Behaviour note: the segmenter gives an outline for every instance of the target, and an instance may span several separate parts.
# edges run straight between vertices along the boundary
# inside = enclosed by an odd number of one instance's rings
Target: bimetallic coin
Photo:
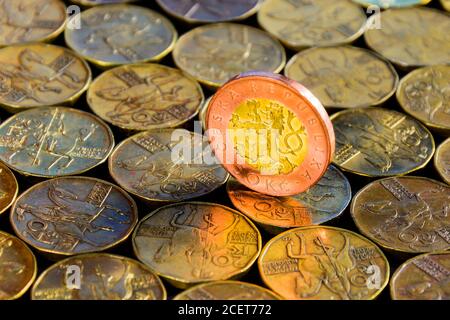
[[[123,129],[139,131],[160,128],[176,127],[195,117],[204,101],[204,97],[202,89],[198,82],[177,69],[155,64],[136,64],[118,67],[105,72],[95,79],[87,94],[87,100],[91,109],[104,120]]]
[[[392,300],[450,300],[450,252],[437,252],[435,253],[430,253],[417,256],[405,262],[397,269],[392,277],[390,284],[390,289]]]
[[[71,51],[62,47],[39,43],[32,43],[7,47],[0,49],[0,105],[11,112],[17,112],[27,108],[66,104],[73,104],[84,91],[86,91],[91,81],[91,71],[87,63],[81,58]]]
[[[207,130],[206,125],[206,118],[210,101],[211,101],[212,97],[209,97],[209,98],[205,100],[200,109],[199,114],[199,119],[201,123],[202,127],[202,128],[205,132]]]
[[[450,138],[449,138],[443,142],[437,149],[434,158],[434,165],[439,174],[444,181],[448,184],[450,184]]]
[[[433,136],[425,126],[411,117],[396,111],[379,108],[359,108],[357,109],[347,110],[336,113],[331,118],[336,135],[336,151],[333,162],[341,169],[363,176],[376,177],[402,175],[424,168],[434,155],[435,147]]]
[[[150,201],[181,201],[204,195],[214,190],[225,183],[228,178],[228,174],[220,164],[215,163],[215,159],[211,152],[207,139],[201,135],[182,129],[167,129],[156,131],[149,131],[137,134],[127,139],[117,146],[109,160],[109,166],[110,174],[117,183],[126,190],[142,199]]]
[[[353,0],[353,2],[360,4],[366,7],[375,6],[386,9],[389,8],[398,8],[414,6],[421,5],[425,5],[432,1],[430,0]]]
[[[379,18],[381,24],[381,28],[370,28],[365,33],[365,41],[370,48],[381,54],[395,64],[403,68],[407,68],[450,63],[450,26],[450,16],[444,12],[428,8],[405,8],[403,9],[391,9],[381,12],[380,16],[376,15],[372,16],[371,19]]]
[[[15,237],[0,230],[0,300],[11,300],[19,298],[25,293],[32,284],[36,276],[37,269],[36,260],[31,250],[21,241]]]
[[[177,33],[171,22],[160,14],[144,7],[117,4],[94,7],[82,12],[80,16],[81,28],[65,28],[65,38],[67,45],[91,62],[101,67],[108,67],[116,65],[154,61],[160,60],[172,50],[177,38]]]
[[[352,200],[351,213],[357,227],[365,235],[386,249],[400,252],[419,253],[450,249],[450,218],[448,214],[450,206],[450,186],[428,178],[406,176],[381,179],[371,183],[359,191]]]
[[[100,253],[91,253],[68,258],[55,264],[43,272],[36,281],[32,289],[31,300],[166,300],[166,291],[159,277],[153,273],[150,269],[138,261],[128,258],[115,255]],[[71,286],[67,281],[67,275],[79,274],[79,286]]]
[[[387,285],[389,277],[389,264],[383,253],[375,244],[358,234],[344,229],[320,226],[309,226],[290,230],[283,233],[270,240],[263,249],[258,261],[259,272],[265,284],[272,290],[286,299],[295,300],[365,300],[374,299]]]
[[[15,200],[18,193],[18,184],[16,179],[14,175],[7,166],[0,162],[0,214],[6,211],[12,204]]]
[[[390,63],[371,51],[360,48],[348,46],[338,46],[334,47],[313,48],[303,51],[294,56],[288,63],[285,70],[285,75],[307,87],[321,102],[326,107],[349,108],[366,107],[380,105],[395,93],[399,79],[398,74]]]
[[[165,206],[155,211],[141,220],[133,234],[133,248],[137,257],[154,271],[177,287],[184,288],[192,285],[209,281],[224,280],[236,277],[246,272],[256,260],[261,250],[261,237],[258,230],[251,221],[238,212],[220,205],[201,202],[187,202]]]
[[[231,78],[242,72],[255,70],[275,72],[281,71],[285,64],[286,56],[284,48],[277,40],[264,31],[251,27],[238,24],[221,23],[198,27],[180,37],[173,51],[173,57],[176,65],[202,83],[212,87],[219,87]]]
[[[265,0],[262,6],[258,13],[258,21],[261,26],[276,37],[287,46],[295,50],[300,50],[306,47],[332,45],[350,43],[357,39],[364,33],[366,24],[366,17],[365,13],[361,7],[347,0],[317,0],[313,1],[293,0]]]
[[[0,160],[13,169],[25,175],[41,177],[52,177],[79,174],[89,170],[105,161],[114,148],[114,137],[109,127],[101,120],[89,113],[70,108],[56,107],[42,107],[24,111],[11,117],[0,125]]]
[[[40,251],[55,256],[65,256],[105,250],[112,247],[125,240],[131,233],[137,222],[137,209],[134,200],[124,191],[118,187],[108,182],[93,178],[85,177],[63,177],[45,181],[35,185],[20,195],[12,207],[10,218],[13,228],[17,235],[28,244]]]

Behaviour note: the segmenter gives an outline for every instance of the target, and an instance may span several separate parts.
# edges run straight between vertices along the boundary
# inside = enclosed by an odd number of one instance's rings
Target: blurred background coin
[[[450,185],[450,138],[449,138],[443,142],[437,149],[435,154],[434,161],[435,169],[436,169],[443,180],[445,182]]]
[[[7,166],[0,162],[0,214],[6,211],[12,204],[15,200],[18,193],[18,187],[19,189],[18,183],[14,175],[11,171]]]
[[[423,5],[425,5],[432,1],[430,0],[353,0],[353,2],[360,4],[366,7],[375,6],[377,6],[385,9],[390,8],[399,8],[412,6]]]
[[[440,0],[440,2],[442,6],[445,10],[450,12],[450,0]]]
[[[201,122],[202,128],[205,132],[207,130],[206,125],[206,118],[210,101],[211,101],[212,97],[209,97],[209,98],[205,100],[201,107],[198,116],[199,114],[199,121]]]

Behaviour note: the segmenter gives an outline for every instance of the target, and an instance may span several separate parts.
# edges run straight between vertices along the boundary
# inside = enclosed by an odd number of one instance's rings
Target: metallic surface
[[[353,0],[353,2],[360,4],[366,7],[375,6],[377,6],[383,8],[398,8],[414,6],[421,5],[425,5],[432,1],[430,0]]]
[[[137,1],[135,0],[70,0],[71,2],[85,6],[93,6],[109,4],[116,4],[132,2]]]
[[[437,149],[434,158],[434,163],[435,169],[436,169],[443,180],[445,182],[450,185],[450,138],[449,138],[443,142],[442,143]]]
[[[2,163],[0,163],[0,214],[6,211],[12,204],[15,200],[18,193],[18,187],[19,189],[18,183],[14,175],[8,167]]]

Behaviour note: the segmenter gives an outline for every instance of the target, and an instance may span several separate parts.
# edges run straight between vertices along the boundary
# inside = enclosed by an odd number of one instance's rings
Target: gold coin
[[[14,175],[11,171],[7,166],[0,162],[0,214],[6,211],[12,204],[15,200],[18,193],[18,184],[16,179]]]
[[[433,136],[425,126],[411,117],[396,111],[380,108],[360,108],[347,110],[336,113],[331,118],[336,136],[336,150],[333,162],[342,169],[363,176],[376,177],[401,175],[413,172],[426,166],[433,156],[435,149]]]
[[[173,57],[176,65],[181,69],[192,76],[205,85],[216,88],[220,86],[233,77],[240,73],[253,70],[276,72],[281,71],[285,65],[286,57],[285,50],[277,40],[264,31],[244,25],[227,23],[220,23],[198,27],[180,37],[173,51]]]
[[[62,47],[39,43],[32,43],[7,47],[0,49],[0,105],[10,112],[17,112],[26,108],[65,104],[73,104],[88,87],[91,80],[91,71],[87,63],[81,58],[71,51]]]
[[[366,7],[377,6],[385,9],[390,8],[399,8],[412,6],[423,5],[425,5],[432,1],[430,0],[353,0],[353,2],[358,3]]]
[[[320,226],[312,226],[293,229],[284,232],[270,240],[263,249],[258,261],[259,272],[265,284],[272,290],[286,299],[295,300],[367,300],[374,299],[387,285],[389,277],[389,264],[383,253],[375,244],[358,234],[344,229]]]
[[[371,51],[365,49],[349,46],[337,46],[333,47],[313,48],[300,52],[291,59],[286,66],[285,75],[307,87],[321,102],[326,107],[349,108],[367,107],[381,104],[394,94],[399,80],[397,73],[390,63]]]
[[[224,206],[201,202],[187,202],[165,206],[156,210],[142,219],[135,230],[133,236],[133,246],[136,256],[155,272],[177,287],[182,288],[209,281],[224,280],[237,277],[247,271],[256,260],[261,250],[261,236],[258,230],[251,221],[240,213]]]
[[[155,64],[135,64],[118,67],[107,71],[96,78],[87,93],[87,100],[90,107],[96,114],[106,121],[123,129],[139,131],[160,128],[166,128],[179,126],[196,116],[204,100],[203,91],[198,82],[177,69]]]
[[[313,1],[293,0],[265,0],[258,13],[258,22],[264,29],[274,35],[285,45],[295,50],[300,50],[308,47],[333,45],[350,43],[357,39],[364,33],[366,22],[366,16],[362,8],[356,4],[346,0],[317,0]]]
[[[434,158],[434,165],[439,174],[445,183],[450,184],[450,138],[449,138],[443,142],[437,149]]]
[[[438,181],[423,177],[404,176],[381,179],[371,183],[359,191],[352,200],[351,213],[357,227],[365,235],[386,249],[398,252],[419,253],[450,249],[450,217],[448,213],[450,206],[450,187]]]
[[[370,48],[381,54],[395,64],[403,68],[407,68],[450,63],[450,26],[450,16],[444,12],[428,8],[414,8],[395,9],[391,9],[381,12],[381,14],[372,16],[371,19],[378,18],[381,24],[380,28],[374,28],[368,29],[365,33],[365,41]]]
[[[43,272],[32,287],[31,300],[166,300],[166,291],[159,277],[143,264],[135,260],[120,256],[102,253],[94,253],[71,257],[56,263]]]
[[[445,10],[450,12],[450,0],[440,0],[442,6]]]
[[[395,272],[392,277],[390,284],[390,289],[392,300],[450,300],[450,252],[436,252],[417,256],[403,263]]]

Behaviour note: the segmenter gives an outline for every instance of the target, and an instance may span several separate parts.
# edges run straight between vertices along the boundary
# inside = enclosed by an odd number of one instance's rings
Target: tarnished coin
[[[0,214],[6,211],[12,204],[15,200],[18,192],[18,184],[16,179],[14,175],[7,166],[0,162]]]
[[[359,191],[352,200],[351,213],[356,225],[362,233],[383,247],[395,251],[413,253],[427,252],[450,249],[450,217],[448,213],[450,208],[450,186],[428,178],[406,176],[381,179],[371,183]]]
[[[70,0],[71,2],[85,6],[93,6],[109,4],[118,4],[123,3],[134,2],[138,0]]]
[[[114,148],[114,137],[109,127],[101,120],[89,113],[70,108],[56,107],[42,107],[21,112],[11,117],[0,125],[0,160],[5,163],[11,168],[23,174],[41,177],[52,177],[79,174],[87,171],[104,162]]]
[[[351,198],[351,189],[350,184],[346,177],[335,167],[330,165],[323,177],[313,186],[305,192],[289,197],[279,197],[267,196],[251,190],[242,185],[234,179],[230,178],[227,183],[227,192],[233,204],[237,209],[262,226],[269,232],[277,233],[289,228],[320,224],[324,223],[337,217],[344,211],[350,202]]]
[[[32,43],[7,47],[0,49],[0,104],[10,112],[17,112],[26,108],[65,104],[73,104],[83,92],[87,90],[91,80],[91,71],[87,63],[81,58],[71,51],[62,47],[39,43]]]
[[[265,0],[262,6],[258,13],[258,22],[263,28],[275,36],[287,46],[296,50],[300,50],[306,47],[334,45],[339,44],[350,43],[357,39],[364,33],[366,22],[366,17],[365,13],[361,7],[347,0],[317,0],[313,1],[293,0]]]
[[[123,129],[140,131],[158,128],[166,128],[179,126],[194,117],[198,112],[204,100],[203,91],[198,82],[176,69],[156,64],[135,64],[118,67],[105,72],[95,79],[87,94],[87,100],[91,109],[104,120]]]
[[[205,100],[200,109],[199,114],[199,119],[201,123],[202,129],[206,131],[206,118],[210,101],[211,101],[212,97],[209,97],[209,98]]]
[[[131,5],[122,5],[118,4],[94,7],[82,12],[80,16],[80,28],[65,28],[65,38],[67,45],[91,62],[102,67],[108,67],[116,65],[160,60],[172,50],[177,38],[177,33],[171,22],[162,15],[147,8]]]
[[[321,102],[326,107],[349,108],[367,107],[381,104],[394,94],[398,84],[399,78],[394,68],[390,63],[371,51],[365,49],[349,46],[338,46],[334,47],[313,48],[303,51],[294,56],[288,63],[285,70],[285,76],[297,81],[307,87]]]
[[[375,6],[386,9],[389,8],[398,8],[414,6],[421,5],[425,5],[432,1],[430,0],[353,0],[353,2],[358,3],[366,7]]]
[[[276,293],[287,299],[309,300],[365,300],[374,299],[384,288],[388,284],[389,274],[389,264],[383,253],[375,244],[358,234],[344,229],[320,226],[311,226],[289,230],[277,236],[268,242],[263,249],[258,261],[259,272],[266,285]]]
[[[28,289],[32,284],[36,276],[37,269],[36,260],[31,250],[21,241],[15,237],[0,230],[0,300],[10,300],[20,298]]]
[[[167,130],[149,131],[137,134],[125,140],[117,146],[109,160],[109,168],[111,176],[119,185],[129,192],[145,200],[152,201],[180,201],[195,198],[209,193],[225,183],[229,175],[220,164],[215,163],[215,159],[211,152],[207,139],[201,135],[182,129],[165,129]]]
[[[251,27],[238,24],[220,23],[198,27],[180,37],[174,49],[173,55],[175,63],[178,67],[192,76],[202,83],[212,87],[219,87],[231,78],[242,72],[255,70],[277,72],[282,70],[286,61],[285,50],[277,40],[264,31]]]
[[[437,252],[417,256],[403,263],[395,272],[392,277],[390,285],[390,290],[392,299],[397,300],[450,300],[450,252]]]
[[[364,36],[368,46],[382,55],[398,66],[406,68],[450,63],[450,26],[450,16],[444,12],[428,8],[419,8],[391,9],[381,12],[380,16],[374,14],[371,19],[378,18],[381,24],[381,28],[371,28],[366,31]]]
[[[411,117],[396,111],[379,108],[360,108],[338,112],[331,117],[336,135],[336,151],[333,162],[342,169],[360,175],[374,177],[401,175],[409,173],[425,167],[433,156],[435,148],[433,136],[425,126]]]
[[[434,159],[434,165],[436,169],[441,177],[446,183],[450,184],[450,138],[446,140],[437,148]]]
[[[199,283],[234,278],[246,272],[256,260],[261,250],[261,237],[258,230],[250,220],[238,212],[220,205],[201,202],[187,202],[163,207],[142,218],[133,235],[133,245],[136,256],[154,271],[177,287],[184,288]]]
[[[62,177],[38,183],[20,195],[12,207],[10,220],[16,234],[28,244],[42,252],[52,254],[56,256],[78,254],[105,250],[112,247],[125,240],[131,233],[137,222],[137,209],[134,200],[124,191],[118,187],[108,182],[93,178],[85,177]]]
[[[440,0],[442,6],[445,10],[450,12],[450,0]]]
[[[128,258],[115,255],[100,253],[91,253],[68,258],[53,265],[42,273],[33,286],[31,296],[32,300],[166,300],[166,291],[159,277],[153,273],[150,269],[138,261]],[[70,285],[67,280],[67,275],[73,275],[74,273],[79,275],[79,286]]]

